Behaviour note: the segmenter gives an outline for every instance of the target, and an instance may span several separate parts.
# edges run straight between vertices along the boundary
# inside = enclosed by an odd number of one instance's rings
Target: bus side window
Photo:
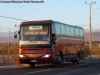
[[[65,25],[66,29],[66,37],[70,37],[70,30],[68,25]]]
[[[61,35],[61,34],[60,30],[61,32],[60,28],[61,30],[60,25],[59,23],[55,23],[55,28],[56,34],[55,32],[56,36],[55,34],[56,39],[60,37]]]

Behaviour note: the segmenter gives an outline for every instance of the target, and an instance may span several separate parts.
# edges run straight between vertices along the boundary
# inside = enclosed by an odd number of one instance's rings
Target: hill
[[[100,32],[92,32],[92,41],[100,41]],[[85,41],[89,41],[89,33],[87,32],[88,33],[84,33],[84,35]]]
[[[8,41],[9,36],[10,38],[10,43],[18,43],[18,39],[15,39],[14,36],[14,32],[10,32],[10,34],[7,32],[0,32],[0,43],[7,43]]]

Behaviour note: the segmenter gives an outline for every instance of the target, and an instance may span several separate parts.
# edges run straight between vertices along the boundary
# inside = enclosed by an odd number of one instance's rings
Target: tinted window
[[[74,27],[70,27],[70,31],[71,35],[70,37],[74,38],[75,34],[74,36]]]
[[[83,39],[84,38],[84,34],[83,29],[80,29],[80,38]]]
[[[65,25],[64,24],[60,24],[61,26],[61,36],[65,36]]]
[[[79,28],[76,27],[75,30],[75,34],[76,38],[79,38],[80,33],[79,32]]]
[[[55,34],[55,24],[53,22],[52,27],[52,34]]]
[[[70,37],[70,35],[69,26],[67,25],[65,25],[66,29],[66,36],[69,37]]]
[[[59,38],[60,36],[60,24],[59,23],[55,23],[55,27],[56,33],[56,38]]]

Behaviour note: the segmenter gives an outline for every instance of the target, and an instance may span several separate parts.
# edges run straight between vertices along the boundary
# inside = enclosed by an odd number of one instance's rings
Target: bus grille
[[[43,54],[25,54],[25,56],[30,57],[35,57],[33,58],[39,57]]]

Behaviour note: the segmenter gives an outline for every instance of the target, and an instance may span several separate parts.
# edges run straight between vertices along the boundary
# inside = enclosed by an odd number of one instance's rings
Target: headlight
[[[26,57],[25,55],[19,55],[19,57],[23,58],[27,58]]]
[[[43,56],[41,56],[47,58],[51,56],[51,54],[47,54]]]

